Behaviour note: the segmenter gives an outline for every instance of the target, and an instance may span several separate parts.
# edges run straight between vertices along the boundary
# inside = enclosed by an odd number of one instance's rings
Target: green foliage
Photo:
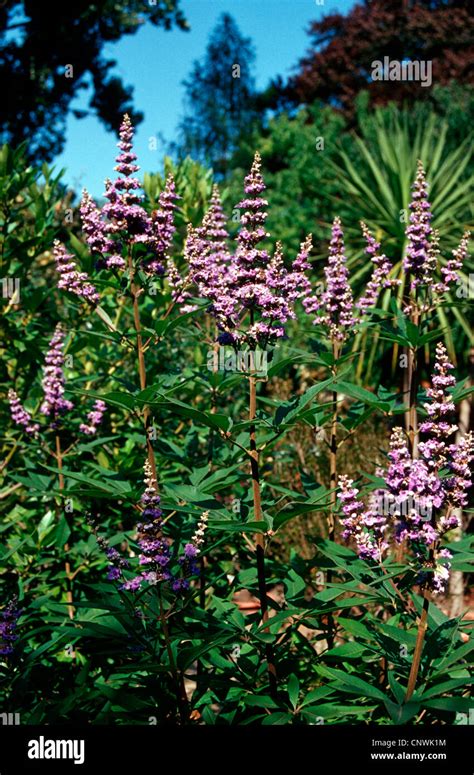
[[[106,45],[119,40],[122,36],[136,33],[145,20],[169,30],[174,23],[184,30],[189,27],[175,0],[157,0],[151,3],[134,0],[118,3],[113,0],[99,0],[93,3],[79,0],[73,4],[59,4],[52,14],[46,13],[35,3],[12,0],[0,8],[0,33],[3,39],[0,60],[0,82],[4,100],[1,123],[3,137],[14,146],[27,140],[27,153],[31,160],[49,160],[63,148],[66,118],[74,98],[90,82],[92,86],[89,107],[109,129],[114,130],[124,112],[128,111],[136,123],[144,118],[142,114],[133,110],[132,97],[133,90],[109,71],[115,66],[115,61],[103,55]],[[73,110],[74,116],[83,118],[89,111]]]
[[[436,602],[430,602],[425,646],[416,691],[408,702],[405,698],[421,606],[410,561],[389,552],[383,564],[362,560],[349,547],[327,539],[326,521],[335,489],[309,466],[303,443],[306,432],[321,458],[326,458],[334,395],[342,406],[337,421],[337,442],[348,447],[372,418],[378,417],[383,429],[376,460],[366,478],[357,470],[364,492],[372,492],[380,480],[370,472],[384,460],[384,436],[403,407],[399,392],[364,378],[364,385],[355,384],[356,356],[349,347],[337,358],[319,329],[296,322],[287,339],[270,352],[268,374],[259,380],[256,418],[248,418],[248,373],[212,371],[206,365],[215,334],[202,302],[184,315],[173,303],[166,280],[153,290],[140,273],[139,311],[145,345],[147,384],[144,388],[137,375],[137,334],[128,276],[96,269],[81,236],[66,233],[60,179],[44,166],[41,174],[27,166],[21,151],[3,149],[0,159],[2,181],[2,246],[6,276],[22,275],[20,302],[6,304],[3,392],[14,386],[29,411],[39,418],[41,370],[47,343],[58,318],[67,330],[66,396],[75,404],[59,429],[47,427],[34,439],[12,423],[4,403],[1,503],[0,608],[17,593],[22,611],[13,655],[0,658],[0,704],[21,710],[23,723],[164,723],[293,725],[364,723],[387,724],[451,724],[468,710],[472,650],[467,619],[446,616]],[[95,517],[95,532],[133,564],[138,554],[137,535],[146,451],[143,409],[150,413],[147,434],[155,454],[166,534],[172,548],[173,564],[193,534],[202,511],[210,511],[200,575],[191,574],[189,589],[178,594],[167,584],[149,585],[135,594],[106,579],[108,561],[86,516]],[[199,223],[211,195],[212,173],[188,158],[176,166],[166,159],[164,173],[173,172],[180,198],[174,255],[181,257],[185,220]],[[89,270],[101,293],[99,315],[69,294],[59,294],[50,256],[51,241],[59,234],[68,241],[80,266]],[[414,326],[393,303],[386,318],[368,327],[391,342],[414,348],[428,348],[440,332]],[[269,620],[262,622],[255,545],[259,538],[265,544]],[[78,426],[98,397],[108,406],[98,437],[81,436]],[[248,434],[255,432],[264,518],[259,520],[252,489]],[[453,568],[467,573],[472,566],[472,539],[468,536],[452,544]],[[165,178],[147,174],[144,184],[149,209],[156,206]],[[272,130],[283,150],[292,135],[291,121],[280,116]],[[270,692],[266,665],[269,652],[274,652],[279,683]],[[470,387],[461,379],[452,392],[456,402],[468,397]],[[285,191],[275,170],[277,213]],[[336,133],[338,120],[326,112],[320,119]],[[290,529],[299,529],[299,540],[290,541]],[[61,460],[54,445],[59,435]]]

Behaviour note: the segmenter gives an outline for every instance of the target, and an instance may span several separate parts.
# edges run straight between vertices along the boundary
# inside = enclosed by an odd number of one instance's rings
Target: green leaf
[[[405,724],[419,712],[420,708],[420,703],[418,702],[411,701],[405,704],[396,704],[387,698],[384,702],[386,708],[391,718],[395,724]]]
[[[370,697],[384,701],[387,699],[385,694],[381,690],[352,674],[348,674],[336,669],[320,666],[316,666],[316,671],[323,676],[336,680],[342,684],[341,690],[362,697]]]
[[[300,688],[298,679],[295,674],[291,673],[288,679],[288,691],[290,702],[294,710],[297,706],[298,702],[299,690]]]
[[[246,695],[242,696],[241,700],[245,705],[254,707],[269,708],[278,708],[277,704],[270,696],[262,695],[255,695]]]
[[[265,717],[262,721],[262,725],[280,725],[287,724],[292,722],[292,717],[290,714],[282,712],[278,712]]]
[[[340,392],[350,397],[357,399],[363,403],[371,405],[383,411],[390,411],[390,403],[381,400],[371,392],[357,385],[354,385],[350,383],[337,381],[334,387]]]
[[[473,707],[473,702],[471,698],[457,697],[448,697],[444,698],[441,698],[425,702],[423,698],[421,700],[423,706],[431,709],[444,711],[461,712],[468,713]]]

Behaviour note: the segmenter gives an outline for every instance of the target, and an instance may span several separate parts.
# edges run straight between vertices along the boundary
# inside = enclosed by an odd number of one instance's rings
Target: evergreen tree
[[[180,140],[175,147],[181,157],[189,155],[212,166],[219,175],[226,172],[229,160],[241,139],[248,135],[256,117],[253,69],[255,56],[251,40],[243,36],[230,14],[223,14],[211,34],[203,61],[195,61],[191,72],[184,84],[186,90],[184,115],[179,127]]]

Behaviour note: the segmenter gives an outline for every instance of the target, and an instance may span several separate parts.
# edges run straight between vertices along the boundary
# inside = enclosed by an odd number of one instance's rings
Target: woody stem
[[[256,379],[252,374],[249,378],[249,412],[250,428],[249,439],[252,485],[254,512],[255,521],[263,521],[259,473],[259,456],[256,441],[256,430],[255,423],[257,402]],[[265,564],[265,550],[264,537],[262,533],[258,533],[255,538],[256,550],[257,572],[259,595],[263,624],[267,623],[269,619],[267,598]],[[272,644],[267,643],[265,646],[269,684],[271,693],[275,696],[277,687],[277,677]],[[264,632],[269,632],[267,627]]]
[[[69,550],[70,548],[68,543],[65,543],[64,548],[66,557],[65,564],[65,571],[67,587],[66,593],[66,597],[68,605],[68,612],[70,619],[74,619],[74,613],[72,589],[72,583],[73,575],[71,571],[71,566],[68,557]],[[63,471],[63,456],[59,434],[55,434],[56,455],[56,459],[59,472],[58,478],[59,480],[59,488],[61,492],[65,490],[65,483]]]
[[[131,250],[129,250],[128,257],[128,266],[130,278],[130,288],[133,301],[133,313],[134,325],[136,333],[138,363],[138,367],[140,386],[141,390],[144,390],[146,386],[146,371],[144,349],[141,328],[140,314],[138,300],[143,290],[135,281],[135,270],[132,259]],[[151,416],[149,407],[146,404],[143,410],[143,416],[146,438],[147,455],[151,468],[154,480],[157,481],[156,462],[153,448],[149,432],[151,428]]]

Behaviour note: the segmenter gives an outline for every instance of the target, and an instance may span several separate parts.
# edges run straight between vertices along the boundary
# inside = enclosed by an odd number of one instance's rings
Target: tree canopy
[[[255,90],[253,72],[255,54],[250,39],[243,36],[230,14],[223,14],[211,34],[203,61],[195,61],[191,72],[184,84],[186,90],[184,115],[180,124],[180,140],[177,148],[181,155],[189,154],[199,160],[212,165],[216,172],[226,172],[228,161],[238,143],[248,132],[256,115],[254,103]]]
[[[408,60],[432,61],[432,85],[445,85],[455,80],[466,84],[474,82],[473,56],[474,46],[474,17],[472,3],[465,0],[366,0],[356,5],[347,15],[332,13],[311,24],[309,30],[311,44],[309,50],[299,63],[299,72],[287,83],[275,82],[268,93],[274,104],[283,94],[294,103],[311,103],[317,99],[343,109],[348,116],[354,113],[354,97],[362,90],[368,89],[373,103],[378,104],[418,100],[430,97],[432,90],[415,81],[371,80],[372,61],[383,61],[384,57],[401,62]]]
[[[2,43],[0,54],[0,87],[4,96],[2,109],[1,128],[3,139],[15,146],[27,139],[27,152],[31,159],[50,160],[61,151],[64,143],[64,124],[73,99],[80,90],[90,86],[92,90],[89,105],[108,129],[115,130],[124,112],[129,112],[136,124],[143,119],[143,115],[133,109],[132,97],[133,89],[112,73],[116,62],[103,56],[103,48],[106,43],[118,41],[122,36],[135,33],[145,20],[169,30],[175,23],[182,29],[187,29],[187,23],[178,6],[179,0],[156,0],[153,4],[130,0],[118,4],[113,0],[101,0],[91,3],[86,0],[77,0],[73,3],[59,3],[54,6],[54,13],[45,12],[45,5],[29,0],[11,0],[0,7],[0,32]],[[87,115],[87,111],[74,111],[77,118]]]

